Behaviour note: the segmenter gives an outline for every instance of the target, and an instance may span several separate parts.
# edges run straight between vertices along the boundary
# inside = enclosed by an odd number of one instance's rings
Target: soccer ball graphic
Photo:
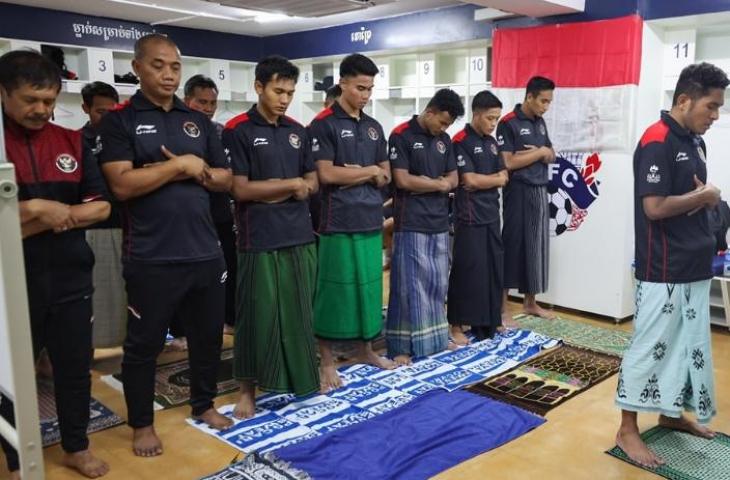
[[[552,185],[548,185],[549,217],[549,227],[551,236],[558,236],[567,231],[571,223],[573,211],[571,199],[565,191]]]

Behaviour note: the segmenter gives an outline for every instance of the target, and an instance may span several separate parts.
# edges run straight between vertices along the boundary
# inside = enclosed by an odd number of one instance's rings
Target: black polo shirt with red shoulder
[[[496,174],[505,169],[504,163],[498,149],[497,141],[490,135],[479,135],[471,125],[467,124],[464,129],[454,136],[453,142],[457,165],[460,177],[467,173],[486,175]],[[485,225],[500,220],[499,205],[499,189],[495,187],[490,189],[471,191],[466,190],[461,181],[456,192],[456,201],[455,206],[457,222],[463,225]]]
[[[280,117],[275,124],[269,123],[258,111],[255,104],[248,112],[233,118],[227,123],[223,132],[223,142],[230,159],[234,176],[247,176],[249,181],[265,181],[271,179],[288,179],[300,177],[315,170],[309,151],[309,143],[306,130],[301,124],[288,117]],[[310,243],[314,241],[308,202],[291,198],[279,203],[253,202],[236,202],[236,219],[238,230],[238,250],[244,252],[268,251]]]
[[[552,147],[545,122],[542,117],[529,118],[521,109],[522,104],[517,104],[513,111],[504,116],[500,121],[497,128],[497,139],[500,151],[514,153],[525,150],[527,145],[538,147]],[[520,169],[512,171],[510,177],[512,181],[516,180],[531,185],[548,185],[548,166],[540,160],[534,163]]]
[[[209,191],[192,179],[168,183],[148,194],[122,202],[124,241],[122,257],[124,262],[157,263],[192,262],[214,259],[222,255],[211,214]],[[161,149],[163,145],[175,155],[193,154],[201,158],[214,168],[228,168],[227,161],[214,124],[202,113],[190,109],[176,96],[171,111],[166,111],[152,103],[139,90],[129,101],[105,115],[99,128],[102,149],[98,156],[101,164],[118,161],[131,161],[134,168],[143,168],[149,164],[168,161]]]
[[[434,179],[441,177],[457,169],[452,143],[448,134],[444,133],[437,136],[432,135],[420,126],[415,114],[409,121],[395,127],[389,138],[389,157],[392,169],[403,169],[416,176],[424,176]],[[409,231],[425,233],[443,233],[449,230],[448,207],[448,193],[435,192],[423,193],[415,193],[396,187],[394,198],[394,231]]]
[[[353,117],[343,110],[339,103],[335,102],[332,107],[326,109],[318,114],[309,126],[313,161],[326,160],[332,161],[335,166],[356,165],[367,167],[380,164],[387,161],[387,144],[381,125],[374,119],[361,111],[359,119]],[[381,191],[373,184],[369,182],[361,185],[342,187],[338,185],[322,185],[319,229],[319,233],[352,233],[382,230],[383,199]]]
[[[643,207],[643,198],[649,196],[667,197],[684,195],[696,189],[694,175],[703,183],[707,182],[706,147],[701,137],[691,133],[676,122],[665,110],[659,121],[648,128],[643,135],[634,153],[635,248],[636,278],[643,281],[659,283],[688,283],[712,278],[712,259],[715,253],[715,239],[710,229],[708,213],[703,209],[692,214],[685,213],[673,217],[652,221],[645,214]]]
[[[97,200],[106,200],[104,184],[91,152],[84,147],[81,132],[69,130],[49,122],[41,130],[27,130],[6,117],[4,121],[5,146],[8,161],[14,165],[19,192],[18,200],[22,202],[36,199],[53,200],[70,206]],[[59,234],[48,231],[25,238],[23,242],[27,286],[30,303],[51,305],[77,300],[93,293],[92,274],[94,256],[85,240],[83,229],[73,229]]]

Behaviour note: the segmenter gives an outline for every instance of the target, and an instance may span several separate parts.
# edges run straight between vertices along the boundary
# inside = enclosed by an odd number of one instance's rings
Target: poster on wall
[[[549,171],[548,197],[550,218],[549,225],[551,236],[559,236],[565,233],[577,230],[586,220],[591,206],[599,197],[599,184],[598,173],[602,164],[599,153],[571,152],[558,152],[556,156],[556,162],[550,165]]]

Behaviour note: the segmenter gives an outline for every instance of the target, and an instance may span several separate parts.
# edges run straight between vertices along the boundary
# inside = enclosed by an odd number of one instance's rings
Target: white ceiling
[[[381,18],[436,8],[471,3],[454,0],[401,0],[360,10],[317,18],[286,18],[262,23],[253,20],[259,12],[232,7],[224,6],[203,0],[75,0],[71,2],[62,2],[58,0],[1,0],[8,3],[74,12],[86,15],[105,17],[147,23],[162,23],[176,26],[258,36],[265,36],[320,28]]]

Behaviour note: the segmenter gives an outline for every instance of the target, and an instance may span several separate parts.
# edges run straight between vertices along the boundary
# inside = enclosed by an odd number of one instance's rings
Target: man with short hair
[[[389,356],[399,365],[411,364],[411,357],[423,357],[445,350],[449,342],[445,305],[448,283],[449,261],[449,227],[448,194],[458,185],[458,174],[451,140],[446,131],[465,112],[460,98],[454,90],[442,89],[436,92],[422,112],[394,129],[389,139],[389,156],[395,185],[394,210],[395,228],[390,280],[390,295],[385,334]]]
[[[86,432],[89,423],[91,379],[89,374],[91,341],[93,254],[85,241],[83,229],[108,217],[111,205],[104,199],[105,189],[95,161],[83,142],[81,134],[50,123],[56,101],[61,88],[61,73],[57,66],[35,51],[18,49],[0,57],[0,94],[2,101],[6,157],[15,167],[19,204],[33,349],[36,357],[45,346],[52,363],[56,405],[65,465],[90,478],[100,477],[108,472],[108,465],[91,453]],[[4,438],[0,437],[12,479],[19,478],[19,455]],[[14,405],[7,397],[0,399],[0,416],[14,424]]]
[[[634,156],[634,194],[636,305],[632,340],[622,359],[615,401],[621,409],[621,422],[616,441],[631,460],[645,467],[656,468],[665,461],[650,450],[640,437],[637,421],[638,412],[659,413],[659,425],[711,439],[716,433],[684,416],[684,410],[694,412],[700,424],[707,424],[716,413],[709,311],[709,296],[715,243],[706,209],[715,207],[720,202],[720,189],[707,182],[706,149],[701,137],[719,117],[729,79],[723,70],[707,62],[688,66],[681,72],[674,93],[672,109],[661,113],[661,119],[646,130],[636,148]]]
[[[291,392],[298,396],[306,396],[319,390],[318,366],[312,324],[312,312],[317,263],[317,253],[308,210],[309,197],[318,187],[316,171],[310,155],[306,128],[284,114],[293,98],[299,73],[298,68],[282,56],[271,56],[263,59],[256,65],[254,86],[259,100],[248,112],[235,117],[227,123],[222,137],[234,170],[233,196],[237,200],[236,214],[239,227],[238,256],[240,269],[235,340],[234,377],[241,382],[241,397],[232,414],[238,418],[249,418],[255,415],[255,389],[280,393]]]
[[[333,85],[332,87],[328,88],[325,95],[324,106],[325,109],[330,107],[337,101],[343,91],[339,85]]]
[[[508,327],[515,324],[504,311],[508,290],[515,288],[524,295],[523,307],[525,313],[551,319],[556,318],[553,313],[542,308],[536,301],[536,294],[546,292],[548,285],[549,251],[549,214],[547,188],[548,180],[548,165],[556,160],[543,116],[548,110],[553,98],[554,82],[548,78],[535,76],[527,84],[524,102],[516,105],[513,111],[503,117],[497,128],[497,139],[505,165],[510,173],[510,181],[504,189],[503,210],[504,223],[502,236],[505,249],[504,273],[503,324]]]
[[[176,44],[163,35],[151,34],[137,40],[132,65],[140,81],[140,89],[125,105],[104,117],[100,129],[102,144],[100,159],[103,171],[114,194],[124,205],[124,273],[128,297],[128,324],[122,366],[125,399],[128,407],[128,424],[134,429],[133,450],[137,456],[153,456],[162,454],[162,444],[154,429],[153,406],[156,360],[163,347],[171,319],[183,313],[188,340],[191,376],[190,381],[192,416],[217,429],[228,427],[232,421],[215,411],[213,400],[217,393],[217,373],[221,350],[226,271],[210,211],[208,191],[229,191],[231,175],[220,140],[213,125],[204,114],[190,109],[175,95],[181,76],[181,59]]]
[[[361,342],[360,361],[384,368],[393,368],[394,364],[373,351],[371,342],[382,331],[382,195],[380,189],[390,182],[390,168],[387,156],[387,147],[381,125],[362,111],[370,99],[378,69],[371,59],[359,54],[351,54],[340,63],[340,78],[341,96],[331,107],[322,111],[310,125],[312,155],[316,163],[322,194],[319,249],[319,265],[314,307],[314,331],[319,340],[321,357],[320,376],[323,392],[335,389],[342,385],[334,364],[331,341],[356,340]]]
[[[110,348],[122,345],[126,329],[126,310],[127,302],[122,271],[121,253],[122,249],[122,236],[121,217],[116,200],[110,199],[112,209],[108,219],[90,226],[86,232],[86,240],[94,253],[95,261],[93,273],[94,290],[93,303],[94,320],[93,329],[93,348]],[[82,110],[89,116],[89,120],[81,130],[86,146],[93,154],[93,159],[98,163],[97,156],[101,148],[100,139],[97,130],[102,118],[119,103],[119,95],[112,85],[97,81],[84,86],[81,93],[83,101]]]
[[[451,336],[457,345],[466,345],[468,341],[462,326],[468,326],[478,341],[492,337],[501,325],[502,298],[503,292],[504,251],[500,230],[499,188],[505,187],[508,181],[508,174],[498,150],[497,140],[492,136],[501,115],[502,103],[492,92],[485,90],[475,95],[472,101],[472,120],[453,139],[460,180],[455,203],[456,223],[452,267],[450,272],[448,296],[448,318]]]
[[[224,333],[231,336],[234,332],[235,318],[235,300],[237,269],[236,246],[236,237],[233,218],[233,200],[228,192],[210,192],[211,212],[225,260],[228,273],[226,284],[225,318]],[[184,101],[189,108],[204,113],[214,124],[219,136],[222,136],[224,125],[213,120],[217,107],[218,88],[215,82],[208,77],[199,74],[193,76],[185,83],[184,92]],[[177,336],[173,331],[173,336]]]

